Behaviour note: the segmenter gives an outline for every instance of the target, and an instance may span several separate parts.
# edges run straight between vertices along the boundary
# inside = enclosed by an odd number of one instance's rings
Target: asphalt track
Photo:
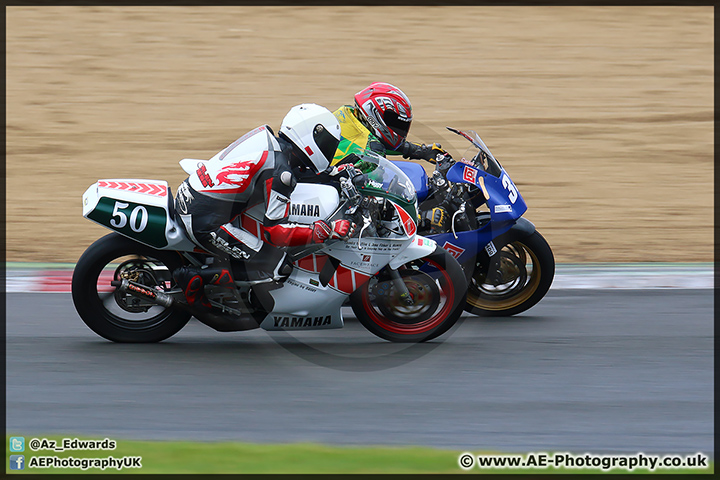
[[[650,289],[646,290],[552,290],[542,302],[525,314],[509,319],[479,319],[471,316],[436,342],[418,345],[395,345],[376,338],[351,318],[342,330],[294,333],[242,332],[221,334],[193,321],[176,336],[161,344],[129,345],[108,343],[90,331],[75,313],[69,294],[8,293],[7,298],[7,432],[24,436],[66,434],[131,439],[232,440],[254,442],[311,442],[352,445],[424,445],[466,451],[493,449],[512,452],[567,451],[582,453],[713,453],[713,290]]]

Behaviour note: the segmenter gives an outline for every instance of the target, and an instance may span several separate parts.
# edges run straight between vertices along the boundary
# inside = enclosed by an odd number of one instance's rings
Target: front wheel
[[[172,271],[182,264],[181,256],[174,252],[156,250],[115,233],[111,233],[97,240],[82,255],[75,268],[72,280],[72,297],[76,310],[86,325],[99,335],[114,342],[133,343],[148,343],[161,341],[175,334],[189,321],[191,314],[181,310],[145,303],[139,298],[122,293],[110,285],[110,281],[126,278],[150,288],[166,291],[173,288]]]
[[[445,250],[438,248],[431,255],[404,265],[398,269],[399,278],[393,280],[385,269],[378,273],[350,296],[350,303],[356,316],[362,325],[374,334],[384,339],[395,342],[421,342],[433,339],[449,330],[456,322],[462,313],[465,300],[467,283],[462,269],[455,259]],[[398,280],[404,284],[412,300],[408,303],[401,295],[401,290],[397,285]]]
[[[468,288],[466,311],[481,316],[511,316],[527,310],[539,302],[548,291],[554,278],[555,262],[551,248],[539,232],[535,231],[530,235],[519,237],[511,231],[494,241],[499,251],[496,255],[501,255],[494,281],[488,281],[488,271],[479,264],[475,266]]]

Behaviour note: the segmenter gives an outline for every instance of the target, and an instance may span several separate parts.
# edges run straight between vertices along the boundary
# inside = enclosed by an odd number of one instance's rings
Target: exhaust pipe
[[[174,302],[173,297],[163,292],[143,286],[144,285],[123,278],[121,281],[111,281],[110,285],[117,288],[120,292],[129,294],[136,297],[148,300],[158,305],[168,308],[172,306]]]
[[[223,313],[201,312],[190,310],[195,317],[204,324],[218,331],[225,332],[251,330],[259,327],[259,322],[250,313],[242,312],[238,315],[231,315]],[[174,300],[172,296],[160,291],[146,287],[141,284],[123,278],[121,281],[111,281],[110,285],[117,288],[122,293],[126,293],[136,297],[148,300],[154,303],[168,308],[175,305],[188,309],[187,305],[179,304],[175,304]]]

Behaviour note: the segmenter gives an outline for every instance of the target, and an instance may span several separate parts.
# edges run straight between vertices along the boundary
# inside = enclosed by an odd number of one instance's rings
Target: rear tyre
[[[111,233],[97,240],[81,256],[74,270],[72,281],[72,297],[76,310],[85,324],[97,334],[111,341],[125,343],[150,343],[163,341],[176,333],[189,321],[191,314],[182,310],[144,304],[137,298],[120,292],[110,285],[110,281],[128,278],[151,288],[167,291],[173,287],[172,271],[182,265],[182,258],[175,252],[156,250],[115,233]]]
[[[536,304],[546,295],[554,279],[555,263],[551,248],[539,232],[535,231],[529,235],[521,237],[511,230],[494,241],[500,257],[499,272],[499,280],[491,283],[487,281],[488,271],[479,264],[475,267],[469,285],[465,310],[478,316],[511,316],[527,310]]]
[[[350,296],[350,303],[356,316],[362,325],[378,337],[395,342],[421,342],[431,340],[448,331],[456,322],[463,312],[467,285],[463,271],[455,259],[445,250],[438,248],[432,254],[422,259],[404,265],[397,271],[414,301],[410,306],[400,297],[400,293],[384,269],[373,277]]]

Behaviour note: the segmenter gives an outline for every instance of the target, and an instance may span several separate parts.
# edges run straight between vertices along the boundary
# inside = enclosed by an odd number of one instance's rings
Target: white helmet
[[[314,104],[302,104],[292,108],[284,118],[281,125],[280,132],[290,141],[305,153],[316,173],[322,172],[328,168],[334,156],[341,138],[341,130],[338,120],[327,108]]]

